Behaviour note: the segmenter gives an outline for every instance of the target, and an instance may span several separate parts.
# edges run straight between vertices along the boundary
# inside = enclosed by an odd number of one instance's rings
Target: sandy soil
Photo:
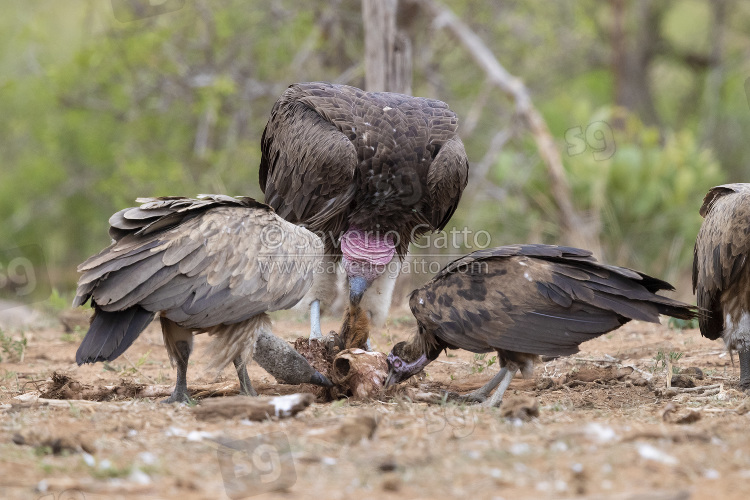
[[[167,384],[175,382],[157,327],[153,324],[123,357],[110,364],[76,367],[74,357],[80,336],[63,334],[63,327],[27,332],[28,345],[22,362],[0,362],[0,497],[60,499],[170,498],[207,499],[232,497],[338,499],[361,498],[675,498],[747,498],[750,493],[750,401],[736,388],[738,370],[719,342],[706,341],[696,330],[675,331],[660,325],[630,323],[618,331],[583,345],[580,355],[539,363],[532,379],[514,379],[500,410],[448,403],[428,404],[401,398],[365,403],[342,400],[326,404],[316,403],[293,418],[260,422],[197,420],[192,407],[165,405],[155,400],[125,398],[106,402],[74,402],[55,405],[21,403],[14,397],[42,389],[55,370],[90,385]],[[481,386],[498,368],[468,352],[455,351],[431,364],[414,387],[465,391]],[[712,390],[666,389],[666,370],[657,359],[660,353],[682,353],[674,371],[698,367],[705,373],[697,386],[718,386]],[[394,313],[387,329],[374,335],[374,348],[385,351],[411,333],[413,319]],[[275,317],[275,332],[288,340],[307,334],[307,322],[289,313]],[[188,374],[189,386],[213,382],[200,355],[208,340],[200,335]],[[278,384],[258,366],[249,371],[258,392],[268,395],[293,393],[297,388]],[[503,415],[520,415],[537,405],[539,416],[524,420]],[[228,368],[219,380],[236,385],[235,376]],[[339,322],[330,317],[324,326],[333,330]],[[373,418],[377,425],[372,439],[368,439]]]

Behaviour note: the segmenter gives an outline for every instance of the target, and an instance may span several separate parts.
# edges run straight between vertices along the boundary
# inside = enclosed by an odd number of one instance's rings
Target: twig
[[[599,223],[587,224],[576,210],[572,200],[572,192],[564,169],[559,151],[544,119],[532,102],[529,91],[523,82],[505,69],[478,35],[454,14],[451,9],[433,0],[411,0],[425,12],[432,16],[434,25],[448,31],[461,43],[478,66],[484,70],[489,83],[495,86],[515,101],[517,113],[524,118],[536,144],[537,149],[547,168],[552,195],[559,210],[560,223],[566,236],[575,244],[594,250],[596,254],[600,253],[597,233]]]

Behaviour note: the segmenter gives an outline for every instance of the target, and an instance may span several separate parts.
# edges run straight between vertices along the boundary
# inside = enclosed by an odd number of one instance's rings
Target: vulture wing
[[[329,116],[321,115],[315,106],[323,100],[330,112],[344,115],[352,113],[353,103],[347,94],[333,92],[328,84],[291,85],[274,106],[261,140],[260,186],[264,193],[266,201],[282,218],[295,223],[306,223],[313,231],[334,231],[336,235],[343,229],[341,213],[348,207],[355,195],[352,183],[358,163],[357,153],[352,141],[354,131],[343,131],[332,123]],[[309,222],[314,217],[314,223]]]
[[[468,162],[463,145],[457,134],[458,119],[444,102],[392,93],[369,93],[353,87],[323,83],[303,83],[291,85],[274,106],[263,136],[260,181],[267,202],[286,220],[304,223],[308,228],[338,237],[351,223],[367,231],[377,228],[397,229],[401,234],[398,251],[405,254],[412,237],[430,230],[442,229],[455,211],[468,178]]]
[[[311,285],[313,272],[322,255],[322,242],[313,234],[280,218],[267,206],[248,198],[209,196],[203,199],[173,198],[144,199],[142,206],[121,211],[111,218],[111,232],[116,240],[111,246],[78,267],[81,273],[74,305],[81,305],[90,299],[99,308],[107,312],[122,311],[138,305],[145,310],[162,314],[185,327],[198,329],[242,321],[262,312],[289,308],[301,299]]]
[[[721,304],[721,294],[738,280],[745,266],[747,256],[750,251],[750,184],[728,184],[711,188],[705,198],[699,213],[705,218],[696,240],[694,251],[692,282],[699,309],[699,324],[702,335],[715,340],[721,336],[724,328],[724,317]]]
[[[479,251],[451,263],[426,285],[414,292],[410,298],[410,306],[419,323],[449,345],[477,352],[486,352],[497,349],[542,355],[567,355],[577,352],[579,344],[616,328],[633,318],[657,323],[660,313],[692,318],[693,312],[684,304],[652,293],[660,289],[672,289],[668,283],[628,269],[600,264],[586,251],[573,248],[542,245],[516,245]]]
[[[468,180],[468,160],[463,144],[456,135],[445,142],[430,166],[427,178],[427,182],[431,200],[432,211],[430,219],[433,230],[442,230],[451,218],[457,207]]]

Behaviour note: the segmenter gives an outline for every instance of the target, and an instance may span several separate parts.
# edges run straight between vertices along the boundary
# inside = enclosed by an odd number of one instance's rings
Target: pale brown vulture
[[[674,290],[670,284],[636,271],[597,262],[588,251],[575,248],[533,244],[505,246],[474,252],[447,265],[428,283],[410,294],[410,307],[417,320],[419,330],[409,341],[396,344],[387,358],[389,372],[386,385],[398,383],[419,372],[445,349],[463,349],[476,353],[497,352],[501,370],[488,384],[464,397],[468,401],[483,401],[489,406],[498,406],[515,373],[519,370],[529,375],[538,356],[561,356],[577,353],[579,344],[613,330],[633,319],[658,323],[660,313],[685,319],[695,317],[694,307],[653,293],[659,290]],[[497,391],[486,401],[487,395],[499,385]]]
[[[745,390],[750,389],[750,266],[745,265],[750,250],[750,184],[739,183],[712,187],[705,197],[700,212],[704,219],[695,243],[692,280],[699,310],[699,326],[702,335],[713,340],[722,337],[728,349],[738,351],[740,363],[740,386]]]
[[[350,305],[362,307],[370,313],[375,324],[385,321],[401,259],[407,254],[409,243],[425,233],[443,229],[455,211],[467,181],[469,164],[462,143],[457,134],[458,119],[444,102],[394,93],[369,93],[353,87],[326,83],[301,83],[291,85],[274,105],[262,138],[262,154],[259,179],[266,201],[284,220],[303,225],[323,238],[326,246],[325,273],[316,274],[316,282],[303,304],[311,306],[311,338],[320,338],[320,301],[334,296],[335,264],[340,258],[348,278]]]
[[[90,327],[77,352],[77,364],[114,360],[124,352],[159,312],[165,345],[172,363],[177,365],[177,383],[168,402],[188,401],[186,374],[194,333],[206,332],[215,337],[212,347],[214,367],[219,370],[232,360],[239,375],[242,394],[256,395],[245,370],[251,356],[272,374],[290,383],[309,382],[327,386],[331,384],[289,346],[270,332],[270,320],[266,312],[289,308],[301,299],[311,286],[314,267],[320,264],[323,248],[321,240],[313,234],[278,217],[271,208],[250,198],[206,195],[198,199],[175,197],[137,199],[141,206],[122,210],[110,218],[112,245],[79,266],[80,277],[74,307],[90,301],[94,311]]]

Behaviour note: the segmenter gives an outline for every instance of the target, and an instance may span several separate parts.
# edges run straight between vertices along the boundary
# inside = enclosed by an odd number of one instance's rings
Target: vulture
[[[531,244],[505,246],[473,252],[448,264],[428,283],[411,293],[409,303],[418,325],[417,333],[408,341],[397,343],[387,357],[388,371],[386,387],[404,380],[419,372],[445,349],[463,349],[476,353],[497,352],[500,372],[484,386],[464,397],[467,402],[482,402],[488,406],[499,406],[505,391],[517,371],[529,376],[538,356],[562,356],[577,353],[579,344],[613,330],[633,319],[658,323],[660,313],[688,320],[696,315],[694,307],[654,293],[660,290],[674,290],[670,284],[637,271],[599,263],[589,251],[570,247]],[[488,401],[487,396],[496,387],[496,391]]]
[[[707,192],[699,213],[704,219],[695,242],[692,279],[693,290],[696,295],[699,309],[699,327],[702,335],[713,340],[722,337],[728,349],[738,351],[740,363],[740,387],[745,390],[750,389],[750,266],[745,264],[750,250],[750,184],[738,183],[713,187]]]
[[[305,226],[325,241],[324,264],[302,306],[310,306],[311,339],[321,337],[319,314],[322,302],[335,296],[336,268],[342,264],[348,280],[350,310],[362,307],[376,326],[385,322],[397,274],[410,243],[427,232],[442,230],[455,211],[467,181],[469,165],[463,144],[457,133],[458,119],[445,103],[438,100],[384,92],[367,92],[350,86],[316,82],[292,84],[274,105],[262,137],[259,179],[267,203],[285,220]]]
[[[220,370],[232,360],[237,371],[242,394],[255,395],[245,367],[251,357],[272,374],[289,383],[312,383],[329,386],[330,382],[313,368],[288,344],[272,334],[268,311],[290,308],[303,297],[312,284],[313,268],[321,262],[323,242],[313,234],[278,217],[271,208],[250,198],[203,194],[198,199],[171,197],[137,199],[141,206],[120,210],[109,219],[112,245],[79,266],[80,278],[73,307],[89,302],[94,310],[89,330],[75,354],[78,365],[116,359],[130,346],[158,313],[165,344],[170,360],[177,368],[177,381],[173,392],[166,402],[188,402],[186,373],[195,333],[205,332],[214,337],[211,347],[213,357],[212,366]]]

